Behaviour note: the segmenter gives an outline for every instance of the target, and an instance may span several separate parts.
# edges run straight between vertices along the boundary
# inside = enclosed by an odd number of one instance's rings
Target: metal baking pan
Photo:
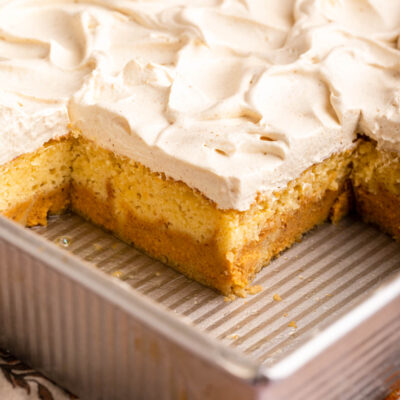
[[[73,214],[51,218],[47,227],[27,229],[0,217],[0,345],[7,348],[58,383],[85,399],[291,399],[382,399],[400,380],[400,246],[386,235],[350,216],[338,225],[325,224],[307,234],[303,240],[284,253],[261,272],[254,283],[263,287],[262,292],[246,298],[227,301],[221,295],[190,280],[139,252]]]

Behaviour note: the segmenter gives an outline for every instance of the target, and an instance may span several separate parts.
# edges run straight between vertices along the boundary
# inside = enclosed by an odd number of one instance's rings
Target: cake
[[[349,211],[354,201],[361,217],[400,239],[400,5],[397,0],[360,2],[356,0],[275,0],[67,1],[48,2],[23,0],[0,3],[0,213],[27,226],[46,224],[47,216],[70,209],[115,234],[120,238],[196,280],[227,294],[242,294],[259,270],[314,227],[330,218],[334,223]]]

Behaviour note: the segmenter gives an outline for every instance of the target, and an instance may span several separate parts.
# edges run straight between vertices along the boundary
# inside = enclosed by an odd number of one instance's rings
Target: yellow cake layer
[[[352,177],[354,187],[362,186],[372,193],[378,193],[383,189],[396,196],[400,196],[400,155],[396,153],[377,148],[375,142],[366,140],[361,140],[359,145],[354,154]]]
[[[332,207],[350,172],[351,153],[336,155],[304,172],[301,177],[293,181],[282,191],[256,201],[248,211],[222,210],[201,194],[183,183],[168,179],[164,175],[153,173],[141,164],[103,149],[82,138],[77,141],[72,170],[71,207],[78,213],[115,233],[123,239],[202,283],[215,287],[225,293],[237,292],[246,287],[256,272],[274,256],[300,238],[302,234],[327,218]]]
[[[48,213],[60,213],[69,206],[69,189],[71,178],[71,169],[73,153],[71,138],[66,136],[58,140],[53,140],[47,143],[35,152],[23,155],[0,167],[0,186],[1,190],[0,203],[0,213],[27,226],[32,226],[40,224],[46,224]]]

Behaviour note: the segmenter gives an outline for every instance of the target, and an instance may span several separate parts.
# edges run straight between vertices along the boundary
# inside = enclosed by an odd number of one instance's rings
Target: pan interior
[[[263,287],[259,293],[230,301],[214,291],[186,278],[182,275],[143,254],[74,214],[67,214],[51,218],[47,227],[35,227],[34,231],[92,264],[101,270],[128,283],[137,291],[170,309],[177,316],[192,324],[199,330],[241,350],[267,366],[271,366],[312,336],[348,311],[400,270],[400,246],[389,237],[375,228],[365,224],[355,216],[349,216],[337,225],[324,224],[305,235],[302,242],[296,244],[260,272],[253,284]]]

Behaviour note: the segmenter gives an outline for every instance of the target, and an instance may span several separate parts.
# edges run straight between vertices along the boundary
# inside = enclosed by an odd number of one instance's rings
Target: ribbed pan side
[[[77,394],[83,399],[125,400],[130,399],[152,399],[161,400],[190,399],[199,400],[208,399],[237,398],[249,399],[254,398],[253,388],[243,381],[235,379],[212,363],[203,361],[181,346],[172,342],[111,302],[85,287],[83,283],[76,281],[48,266],[45,262],[31,256],[0,238],[0,343],[60,384]]]
[[[330,399],[372,400],[382,400],[388,393],[400,380],[400,295],[396,299],[387,304],[379,313],[375,313],[345,337],[340,339],[330,348],[313,359],[311,363],[290,377],[281,385],[275,385],[268,394],[273,399],[309,400]],[[349,323],[357,315],[349,315],[347,319]],[[287,365],[284,361],[279,367],[283,371]]]
[[[388,236],[352,217],[346,219],[338,225],[325,224],[308,234],[302,242],[297,244],[274,261],[259,274],[254,284],[263,286],[263,290],[258,294],[229,302],[217,293],[185,278],[171,269],[151,259],[73,214],[50,220],[49,227],[35,229],[38,233],[96,266],[103,271],[125,281],[138,291],[169,308],[179,317],[189,321],[201,331],[213,336],[261,361],[267,366],[272,366],[300,345],[353,307],[400,269],[400,247]]]

